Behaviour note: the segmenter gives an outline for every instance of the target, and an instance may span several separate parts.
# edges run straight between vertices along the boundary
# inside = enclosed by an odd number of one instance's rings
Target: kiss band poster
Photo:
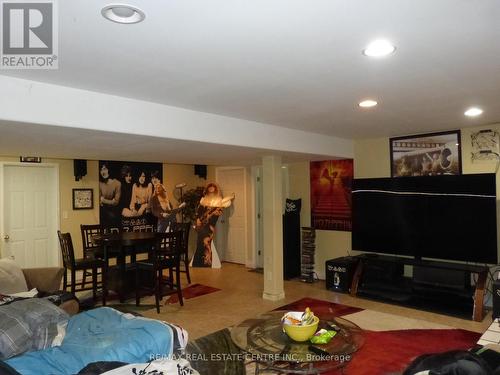
[[[150,202],[153,195],[155,185],[161,183],[163,179],[162,163],[129,162],[115,161],[99,161],[99,186],[100,224],[105,227],[114,228],[118,231],[132,231],[136,230],[153,231],[157,224],[157,218],[151,214]]]
[[[310,164],[311,215],[312,226],[318,230],[352,231],[352,216],[351,214],[352,202],[351,194],[352,190],[353,168],[353,159],[346,159],[344,160],[335,160],[312,162]]]

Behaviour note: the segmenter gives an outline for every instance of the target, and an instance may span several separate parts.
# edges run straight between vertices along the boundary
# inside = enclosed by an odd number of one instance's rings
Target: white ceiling
[[[496,0],[225,0],[198,1],[184,0],[122,0],[145,10],[146,22],[134,25],[120,25],[103,19],[99,10],[111,1],[95,0],[59,0],[60,22],[60,68],[56,71],[5,71],[1,74],[128,97],[346,138],[364,138],[451,129],[500,121],[500,2]],[[362,55],[361,51],[372,39],[386,37],[398,47],[396,53],[388,58],[373,60]],[[471,120],[463,116],[464,108],[477,104],[486,111],[480,118]],[[356,102],[367,97],[377,98],[380,106],[371,110],[359,110]]]

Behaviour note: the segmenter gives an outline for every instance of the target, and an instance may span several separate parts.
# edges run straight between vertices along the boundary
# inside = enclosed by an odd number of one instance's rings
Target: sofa
[[[155,320],[122,313],[110,307],[100,307],[95,309],[82,312],[71,317],[68,321],[64,336],[59,345],[46,348],[42,350],[30,351],[8,359],[0,363],[0,373],[31,375],[52,374],[76,374],[89,365],[98,362],[143,363],[149,362],[153,359],[171,358],[175,354],[184,349],[187,342],[187,332],[174,325]]]
[[[48,267],[46,268],[36,268],[22,269],[23,274],[29,291],[35,287],[43,296],[60,290],[64,271],[64,268],[58,267]],[[71,298],[61,301],[59,307],[65,311],[71,316],[77,314],[79,311],[79,301],[75,298]]]
[[[21,269],[11,258],[0,259],[0,374],[74,374],[95,363],[147,363],[152,359],[168,357],[180,350],[184,350],[187,343],[187,332],[174,325],[159,321],[122,313],[109,307],[102,307],[79,313],[79,303],[71,294],[59,291],[63,275],[64,269],[60,267]]]
[[[78,300],[71,294],[60,290],[64,269],[59,267],[34,268],[30,269],[21,269],[12,258],[0,259],[0,359],[6,359],[29,351],[43,349],[59,343],[62,338],[62,334],[70,316],[77,314],[79,310]]]
[[[76,314],[79,310],[79,304],[77,299],[72,295],[68,293],[64,294],[60,290],[64,273],[64,268],[58,267],[30,268],[22,269],[12,258],[0,258],[0,296],[7,297],[5,296],[22,297],[28,297],[35,294],[34,287],[38,292],[37,297],[46,297],[51,294],[55,296],[51,300],[68,313],[70,316]]]

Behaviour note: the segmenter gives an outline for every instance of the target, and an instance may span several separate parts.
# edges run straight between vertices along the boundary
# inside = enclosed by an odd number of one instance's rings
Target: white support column
[[[264,253],[264,285],[263,298],[275,301],[285,298],[283,276],[283,239],[282,216],[282,181],[281,160],[281,156],[264,156],[263,159],[263,231]]]

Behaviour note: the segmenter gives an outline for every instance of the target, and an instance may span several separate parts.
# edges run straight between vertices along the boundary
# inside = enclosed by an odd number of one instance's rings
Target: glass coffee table
[[[246,358],[251,362],[255,362],[256,369],[255,374],[266,371],[295,374],[316,374],[343,367],[351,360],[352,356],[364,343],[363,329],[346,319],[339,317],[335,317],[333,313],[319,314],[320,321],[317,329],[325,328],[331,331],[333,326],[339,331],[328,344],[320,345],[314,345],[309,342],[295,342],[282,331],[281,318],[287,311],[274,311],[260,315],[256,318],[243,321],[231,329],[231,338],[236,345],[246,353]]]

